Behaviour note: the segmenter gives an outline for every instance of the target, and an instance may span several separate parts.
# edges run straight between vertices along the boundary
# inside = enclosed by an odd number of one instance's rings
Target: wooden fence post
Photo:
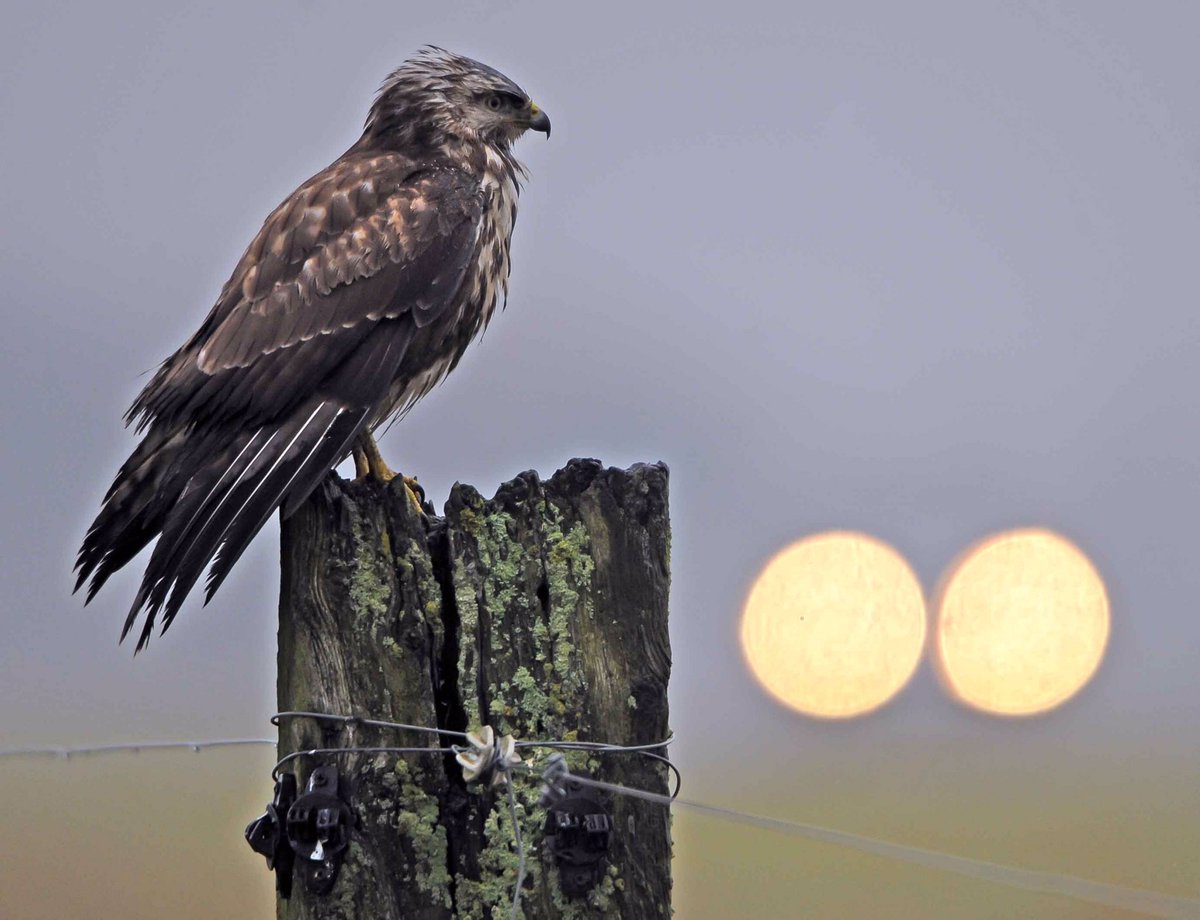
[[[421,519],[398,484],[347,483],[332,476],[283,527],[278,690],[279,709],[345,714],[463,731],[486,723],[521,740],[570,739],[637,745],[659,741],[667,736],[669,533],[666,466],[658,464],[606,470],[596,460],[574,460],[545,482],[530,471],[503,485],[490,501],[470,486],[455,485],[442,518]],[[300,789],[313,765],[335,764],[358,821],[332,893],[314,896],[297,877],[291,899],[279,901],[278,917],[294,920],[508,917],[518,865],[505,791],[467,786],[452,756],[357,754],[300,759]],[[566,898],[543,838],[537,781],[517,775],[514,781],[529,867],[520,905],[524,918],[670,916],[670,816],[663,806],[620,795],[606,801],[613,828],[606,871],[585,898]],[[430,737],[289,718],[280,725],[280,755],[316,747],[437,745]],[[635,754],[570,754],[571,767],[610,782],[661,792],[667,789],[665,767]]]

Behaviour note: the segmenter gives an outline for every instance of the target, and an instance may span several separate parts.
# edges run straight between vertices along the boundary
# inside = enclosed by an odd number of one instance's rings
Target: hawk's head
[[[505,150],[528,129],[550,133],[550,120],[518,85],[494,69],[471,59],[429,46],[397,68],[384,83],[368,115],[366,133],[379,140],[391,138],[404,143],[439,145],[450,138],[490,144]]]

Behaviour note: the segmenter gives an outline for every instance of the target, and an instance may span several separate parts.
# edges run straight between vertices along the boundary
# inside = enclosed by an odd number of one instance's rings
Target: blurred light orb
[[[1045,529],[1026,529],[1001,533],[987,538],[965,553],[943,579],[939,600],[936,638],[939,672],[949,691],[965,704],[996,715],[1021,716],[1045,712],[1065,702],[1085,686],[1097,670],[1106,648],[1110,627],[1109,601],[1103,581],[1087,556],[1066,538]]]
[[[782,703],[809,716],[832,719],[850,718],[878,709],[896,695],[912,677],[921,657],[926,635],[926,610],[921,585],[904,559],[891,547],[865,534],[841,531],[818,534],[798,541],[775,555],[758,575],[745,602],[741,623],[741,645],[750,669],[764,688]]]

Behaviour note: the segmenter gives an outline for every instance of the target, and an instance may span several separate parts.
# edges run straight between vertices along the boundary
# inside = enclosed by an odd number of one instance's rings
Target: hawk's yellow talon
[[[419,514],[424,515],[425,511],[423,505],[425,494],[423,488],[419,484],[415,476],[411,477],[401,475],[400,477],[405,487],[406,492],[414,506]]]
[[[383,459],[376,442],[371,434],[363,433],[352,449],[355,464],[356,482],[362,482],[369,477],[386,484],[397,478],[401,480],[412,504],[420,514],[425,515],[423,504],[425,496],[424,491],[415,476],[405,476],[392,470]]]
[[[357,479],[364,480],[368,475],[384,483],[389,482],[397,476],[396,472],[391,469],[383,459],[376,441],[369,432],[364,432],[359,438],[353,449]]]

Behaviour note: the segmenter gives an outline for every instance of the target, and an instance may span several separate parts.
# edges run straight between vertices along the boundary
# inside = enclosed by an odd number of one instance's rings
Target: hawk
[[[76,591],[88,581],[88,603],[109,577],[158,537],[121,634],[122,641],[145,610],[137,651],[146,645],[160,615],[164,633],[208,564],[207,604],[254,536],[277,508],[287,518],[332,468],[353,452],[358,474],[392,479],[371,434],[376,426],[407,411],[449,373],[507,295],[510,241],[524,169],[511,153],[514,142],[529,129],[550,134],[550,119],[517,84],[485,64],[430,46],[399,67],[385,81],[369,112],[361,138],[328,167],[301,185],[268,216],[198,330],[160,366],[125,416],[145,436],[118,472],[78,553]]]

